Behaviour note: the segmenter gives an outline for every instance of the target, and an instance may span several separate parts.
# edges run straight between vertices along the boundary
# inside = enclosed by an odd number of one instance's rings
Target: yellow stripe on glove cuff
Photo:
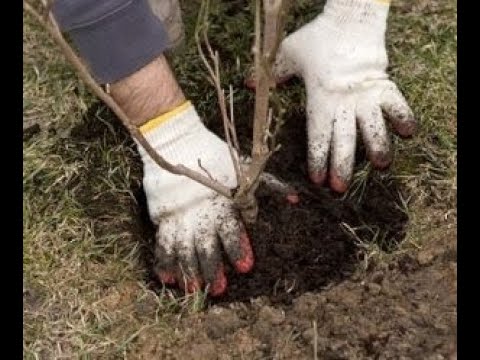
[[[174,117],[182,113],[188,109],[193,106],[190,101],[187,101],[170,111],[148,121],[139,128],[140,131],[143,135],[151,131],[160,126]]]
[[[391,1],[392,0],[373,0],[377,3],[385,5],[390,5]]]

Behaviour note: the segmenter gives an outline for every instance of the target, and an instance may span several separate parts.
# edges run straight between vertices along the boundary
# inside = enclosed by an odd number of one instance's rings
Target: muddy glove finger
[[[341,193],[346,191],[351,180],[352,176],[355,157],[356,137],[356,126],[354,108],[354,104],[352,99],[345,98],[343,102],[336,108],[333,127],[334,126],[332,142],[332,148],[330,164],[330,187],[335,191]]]
[[[227,283],[220,245],[216,233],[215,228],[210,223],[203,226],[199,227],[194,237],[194,241],[197,255],[205,285],[208,287],[208,291],[211,296],[220,296],[226,291]]]
[[[318,89],[312,90],[307,86],[307,120],[308,142],[308,152],[307,156],[308,160],[309,177],[314,184],[321,185],[325,182],[327,175],[328,158],[332,136],[333,129],[334,109],[335,104],[331,101],[331,97],[325,96],[324,92]]]
[[[155,261],[154,270],[160,281],[165,284],[170,285],[175,284],[177,271],[175,259],[175,253],[174,249],[175,243],[175,237],[176,225],[173,218],[163,220],[159,225],[155,237]]]
[[[357,119],[364,143],[367,151],[367,155],[374,167],[381,169],[388,167],[391,163],[390,142],[382,112],[379,106],[368,99],[361,100],[357,105]]]
[[[248,273],[253,268],[254,262],[254,256],[249,237],[237,211],[226,201],[221,205],[222,209],[219,212],[217,227],[217,232],[221,240],[224,249],[231,263],[239,273]]]
[[[386,83],[385,89],[380,95],[381,107],[388,117],[397,133],[401,136],[406,137],[412,136],[416,130],[417,124],[415,117],[405,98],[396,85],[392,81],[387,81]]]
[[[193,238],[194,238],[193,229],[189,229],[184,223],[183,227],[180,222],[180,230],[178,230],[176,235],[179,241],[175,242],[175,251],[177,263],[175,278],[177,282],[182,289],[188,293],[192,293],[200,290],[202,286],[202,279]]]

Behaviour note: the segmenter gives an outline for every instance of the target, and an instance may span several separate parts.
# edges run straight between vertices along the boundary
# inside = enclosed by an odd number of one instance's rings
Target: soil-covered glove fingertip
[[[250,240],[246,232],[242,232],[240,236],[240,247],[243,255],[241,259],[235,262],[235,269],[240,273],[246,273],[250,272],[254,265],[254,257],[252,248],[250,242]]]
[[[350,181],[341,177],[335,169],[330,170],[330,188],[336,192],[339,193],[344,193],[347,191]]]
[[[224,294],[227,288],[227,279],[225,274],[224,265],[220,264],[215,274],[215,278],[211,285],[209,289],[209,293],[212,297],[216,297],[220,296]]]

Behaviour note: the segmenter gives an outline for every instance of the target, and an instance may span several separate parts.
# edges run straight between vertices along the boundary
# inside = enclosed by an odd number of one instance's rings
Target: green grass
[[[157,295],[148,288],[148,260],[151,256],[151,234],[146,234],[137,202],[141,179],[141,165],[132,142],[121,127],[76,78],[71,68],[37,25],[26,16],[24,24],[24,117],[40,118],[46,130],[24,141],[23,205],[24,223],[24,350],[26,359],[79,358],[134,358],[133,351],[147,347],[152,340],[165,345],[176,341],[171,326],[173,318],[201,310],[205,304],[201,297],[174,298],[166,289]],[[456,222],[456,100],[455,81],[456,53],[456,6],[453,0],[413,4],[409,1],[394,2],[388,33],[391,75],[406,95],[420,123],[419,133],[407,142],[394,137],[395,163],[387,175],[401,182],[411,195],[402,206],[411,218],[406,240],[398,252],[416,249],[446,226],[454,226]],[[212,1],[211,38],[213,46],[219,50],[222,60],[224,85],[232,84],[236,88],[235,101],[248,109],[253,102],[253,96],[241,86],[250,64],[252,17],[247,1]],[[205,73],[192,38],[188,36],[184,51],[172,61],[182,87],[209,125],[219,120],[214,89],[205,81]],[[305,101],[304,87],[298,82],[275,96],[288,111],[302,111]],[[300,1],[288,26],[292,30],[314,17],[322,7],[322,2]],[[184,1],[187,34],[192,35],[198,3]],[[366,177],[373,176],[363,164],[358,164],[354,196],[360,196]],[[359,239],[370,256],[389,260],[387,256],[372,239]],[[250,121],[251,110],[239,115],[239,121]]]

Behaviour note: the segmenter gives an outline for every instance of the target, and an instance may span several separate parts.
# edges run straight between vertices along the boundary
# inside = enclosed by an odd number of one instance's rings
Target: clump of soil
[[[211,308],[198,317],[194,327],[195,335],[187,336],[188,342],[178,346],[180,355],[200,344],[214,345],[216,355],[210,358],[228,359],[236,356],[255,359],[281,358],[286,359],[312,359],[315,348],[320,359],[448,359],[455,349],[456,324],[455,299],[456,285],[456,262],[439,256],[428,265],[420,265],[416,258],[400,258],[384,268],[379,267],[361,279],[347,279],[324,290],[314,290],[293,297],[291,305],[280,304],[271,296],[256,297],[247,303],[234,302]],[[452,237],[438,244],[451,251],[453,247]],[[407,260],[413,265],[407,269],[401,264]],[[183,323],[186,327],[190,320],[185,318]]]

